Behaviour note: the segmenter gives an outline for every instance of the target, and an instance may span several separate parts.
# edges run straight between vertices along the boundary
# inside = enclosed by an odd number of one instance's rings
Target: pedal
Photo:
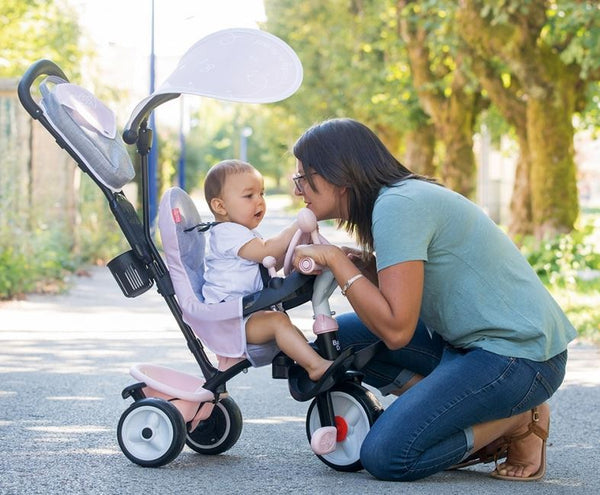
[[[272,379],[288,379],[289,373],[289,369],[295,362],[281,351],[280,353],[276,355],[272,363]]]

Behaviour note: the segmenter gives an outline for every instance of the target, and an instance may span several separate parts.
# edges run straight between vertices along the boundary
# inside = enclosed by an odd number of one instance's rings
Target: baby
[[[255,230],[263,219],[266,211],[263,176],[251,165],[240,160],[225,160],[213,166],[206,176],[204,188],[206,200],[218,223],[211,228],[209,242],[210,249],[205,261],[205,283],[203,287],[203,296],[207,304],[216,303],[250,294],[263,288],[259,265],[266,256],[272,256],[277,260],[276,268],[280,268],[289,243],[297,228],[296,221],[276,236],[269,239],[263,239]],[[294,326],[286,313],[272,310],[265,310],[251,314],[245,321],[246,341],[251,344],[264,344],[274,340],[282,351],[306,370],[311,380],[318,381],[332,362],[320,356],[308,343],[298,328]]]

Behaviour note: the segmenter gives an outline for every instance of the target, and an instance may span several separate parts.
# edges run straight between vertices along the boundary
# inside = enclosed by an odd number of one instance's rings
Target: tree
[[[298,124],[297,134],[315,122],[332,117],[351,117],[362,121],[372,127],[393,152],[406,157],[407,165],[422,173],[434,175],[433,152],[435,142],[429,116],[424,113],[413,90],[404,52],[398,48],[395,16],[389,17],[387,9],[378,2],[355,0],[333,0],[326,2],[311,0],[300,2],[292,0],[264,0],[267,17],[266,29],[287,41],[298,54],[304,66],[304,80],[299,92],[282,105],[295,116]]]
[[[297,51],[305,67],[305,79],[296,110],[303,114],[310,113],[309,125],[320,117],[349,116],[362,120],[373,128],[393,152],[404,157],[403,161],[415,171],[429,175],[440,175],[444,184],[470,197],[475,189],[475,158],[473,152],[473,129],[480,101],[477,85],[459,70],[455,69],[457,35],[438,13],[420,8],[420,2],[337,0],[331,2],[305,1],[300,4],[286,0],[266,0],[267,29],[285,38]],[[439,142],[437,159],[442,163],[436,172],[434,150]]]
[[[33,62],[41,58],[49,58],[71,75],[79,74],[79,62],[82,52],[78,45],[80,34],[80,28],[74,13],[58,0],[0,0],[0,44],[2,51],[0,58],[0,77],[20,77]]]
[[[476,181],[472,138],[480,112],[491,104],[513,129],[520,151],[512,203],[511,234],[534,234],[539,238],[571,230],[578,215],[578,203],[573,145],[573,117],[588,125],[598,125],[600,93],[600,4],[591,0],[462,0],[458,2],[447,0],[344,0],[318,1],[266,0],[267,28],[290,42],[299,54],[305,68],[305,81],[297,99],[287,107],[301,115],[299,121],[309,124],[323,116],[348,115],[363,120],[377,131],[392,150],[408,150],[407,138],[424,149],[410,156],[429,156],[435,142],[440,151],[441,177],[446,184],[464,194],[471,195]]]
[[[544,0],[490,2],[479,0],[461,0],[457,20],[462,27],[461,35],[468,45],[476,60],[473,66],[487,91],[507,120],[516,127],[521,151],[512,205],[514,221],[510,231],[515,234],[533,233],[538,239],[571,230],[578,215],[578,202],[573,145],[573,115],[585,108],[586,90],[591,83],[600,79],[599,43],[600,39],[600,8],[596,2],[581,0],[550,1]]]
[[[186,182],[190,188],[200,187],[206,173],[211,166],[221,160],[240,157],[241,136],[244,128],[251,128],[252,134],[246,138],[247,148],[247,160],[259,169],[263,175],[274,180],[274,187],[279,190],[288,190],[287,178],[292,174],[294,163],[289,151],[297,135],[297,126],[294,116],[277,104],[259,105],[235,103],[205,100],[193,116],[193,123],[186,139]]]
[[[476,164],[473,149],[473,137],[476,118],[482,103],[478,84],[470,76],[456,32],[458,26],[449,20],[453,18],[452,1],[447,6],[442,2],[418,2],[414,0],[398,0],[396,13],[399,32],[407,52],[412,74],[412,82],[424,110],[432,119],[439,139],[443,144],[444,150],[441,175],[444,183],[452,189],[468,197],[474,196],[476,185]]]

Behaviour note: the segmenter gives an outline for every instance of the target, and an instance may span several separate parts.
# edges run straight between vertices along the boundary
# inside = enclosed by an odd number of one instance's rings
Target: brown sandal
[[[507,457],[508,442],[505,438],[501,437],[475,452],[460,462],[447,469],[450,470],[456,470],[478,464],[485,464],[493,462],[497,463],[498,461]]]
[[[497,479],[513,481],[533,481],[541,479],[545,475],[546,469],[546,443],[549,433],[538,425],[539,419],[539,413],[537,407],[536,407],[531,410],[532,414],[532,420],[528,427],[527,431],[521,434],[511,437],[506,438],[507,442],[507,447],[509,447],[512,442],[521,440],[533,433],[543,441],[542,448],[542,454],[539,469],[534,473],[527,477],[521,477],[505,475],[500,474],[498,470],[498,465],[496,461],[496,469],[491,474],[491,476]]]

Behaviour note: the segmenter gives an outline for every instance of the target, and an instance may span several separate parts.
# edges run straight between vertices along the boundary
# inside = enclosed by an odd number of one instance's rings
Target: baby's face
[[[262,220],[266,212],[266,203],[264,197],[264,181],[262,176],[256,171],[231,174],[227,177],[223,189],[222,199],[224,208],[226,209],[225,221],[230,221],[241,224],[250,229],[256,228]]]

